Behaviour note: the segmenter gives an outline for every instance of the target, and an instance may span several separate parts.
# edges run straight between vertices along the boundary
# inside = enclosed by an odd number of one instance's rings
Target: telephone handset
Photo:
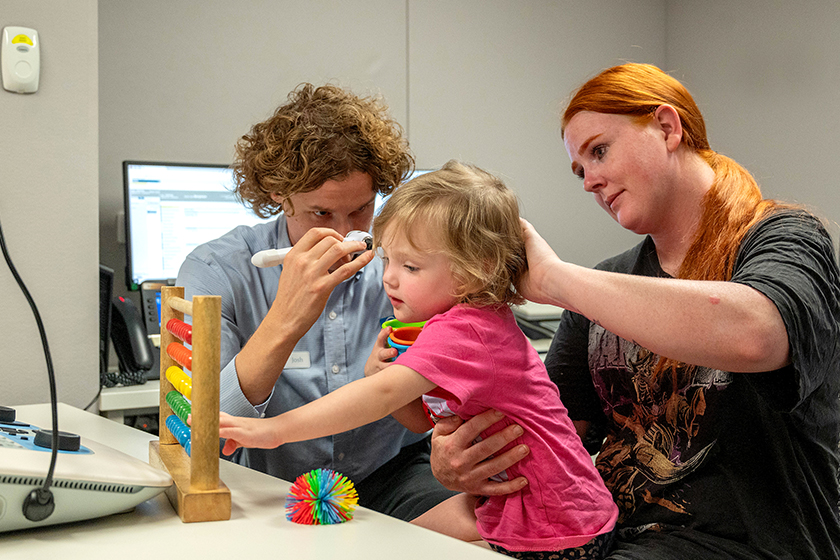
[[[146,380],[146,374],[155,364],[152,345],[148,337],[143,320],[138,310],[131,300],[121,296],[116,296],[112,300],[111,340],[118,358],[119,366],[119,374],[106,374],[102,381],[103,385],[111,387],[119,383],[126,385],[144,384]]]

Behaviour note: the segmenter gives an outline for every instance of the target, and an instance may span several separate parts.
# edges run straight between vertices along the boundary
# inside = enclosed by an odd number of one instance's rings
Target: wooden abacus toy
[[[230,519],[231,507],[230,491],[219,478],[219,393],[221,314],[221,296],[195,296],[192,301],[185,300],[183,287],[162,287],[161,313],[160,366],[160,440],[150,442],[150,464],[170,473],[175,483],[165,492],[184,523]],[[192,325],[183,322],[184,314],[192,316]],[[179,365],[191,371],[191,377],[186,374]],[[193,346],[191,351],[184,346],[184,342]],[[187,417],[191,413],[191,423],[187,426]]]

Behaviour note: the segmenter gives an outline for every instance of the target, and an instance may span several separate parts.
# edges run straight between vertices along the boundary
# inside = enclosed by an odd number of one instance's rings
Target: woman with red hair
[[[527,299],[566,308],[545,362],[582,437],[599,451],[596,465],[620,509],[613,559],[824,559],[840,557],[839,491],[837,478],[840,425],[840,278],[830,237],[819,220],[801,208],[764,199],[753,177],[733,160],[710,150],[701,113],[684,85],[652,65],[625,64],[601,72],[576,91],[562,118],[563,139],[574,171],[599,205],[623,227],[646,237],[637,246],[590,269],[562,261],[529,223],[523,221],[530,273],[524,292]],[[437,428],[434,471],[446,486],[478,486],[476,461],[454,443],[459,430]]]

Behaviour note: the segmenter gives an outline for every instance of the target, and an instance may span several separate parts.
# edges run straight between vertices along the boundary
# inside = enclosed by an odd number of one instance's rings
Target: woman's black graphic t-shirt
[[[659,357],[630,341],[618,337],[577,314],[566,311],[545,361],[572,419],[589,421],[601,444],[597,466],[620,509],[618,549],[626,549],[622,558],[651,558],[768,558],[827,559],[840,557],[840,522],[838,518],[838,440],[840,432],[840,280],[830,237],[818,220],[805,212],[785,210],[775,213],[754,226],[741,244],[732,280],[760,291],[776,304],[787,328],[792,364],[776,372],[736,373],[698,367],[653,376]],[[598,269],[645,276],[667,276],[660,268],[652,240],[648,237],[640,245],[599,265]]]

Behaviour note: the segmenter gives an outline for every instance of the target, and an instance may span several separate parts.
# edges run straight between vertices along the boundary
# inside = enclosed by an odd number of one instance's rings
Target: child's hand
[[[364,370],[365,377],[372,376],[390,365],[392,360],[398,355],[397,349],[390,347],[387,342],[388,337],[393,329],[390,327],[383,327],[378,335],[373,349],[367,361]]]
[[[226,440],[222,451],[223,455],[231,455],[238,447],[273,449],[283,444],[275,419],[263,419],[238,417],[220,412],[219,437]]]

